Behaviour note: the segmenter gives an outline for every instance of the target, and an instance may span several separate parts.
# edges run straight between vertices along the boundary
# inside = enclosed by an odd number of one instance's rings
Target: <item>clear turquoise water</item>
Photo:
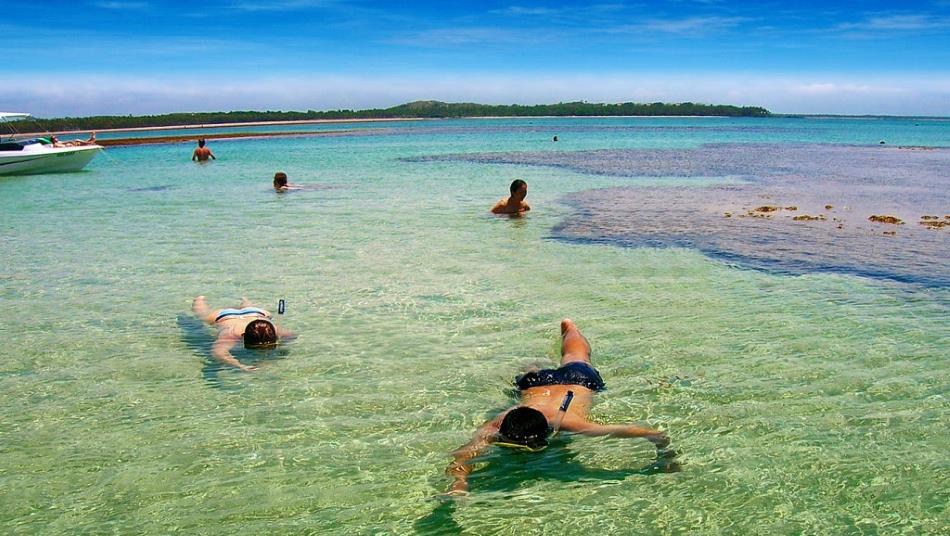
[[[422,122],[370,135],[213,142],[218,162],[191,165],[189,144],[109,149],[82,173],[0,179],[0,304],[6,309],[0,363],[0,529],[7,534],[141,533],[146,534],[557,534],[591,532],[610,534],[941,534],[948,530],[950,290],[824,271],[793,276],[729,264],[688,248],[625,247],[554,239],[551,230],[574,213],[565,199],[583,190],[619,186],[694,186],[729,181],[721,177],[613,177],[556,168],[406,158],[471,152],[693,147],[706,143],[822,143],[950,146],[950,125],[947,121],[827,119],[536,119]],[[446,489],[447,453],[463,443],[481,422],[512,402],[510,381],[526,364],[556,362],[558,320],[573,317],[593,343],[594,359],[608,384],[591,413],[596,422],[647,422],[668,430],[683,468],[677,473],[649,474],[650,446],[631,440],[570,438],[534,457],[492,452],[472,480],[473,495],[461,503],[441,503],[428,499]],[[201,293],[215,306],[235,305],[242,295],[273,308],[280,297],[289,304],[281,323],[301,336],[272,354],[237,353],[261,367],[253,375],[219,369],[206,357],[212,334],[189,318],[190,299]],[[515,176],[528,180],[533,211],[518,221],[485,214]],[[276,196],[268,185],[276,170],[324,188]],[[947,259],[934,259],[934,270],[947,274]]]

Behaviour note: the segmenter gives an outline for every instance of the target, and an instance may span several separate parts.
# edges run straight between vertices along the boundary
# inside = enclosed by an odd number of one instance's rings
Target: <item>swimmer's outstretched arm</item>
[[[659,448],[666,447],[669,443],[669,438],[665,432],[658,430],[635,425],[601,425],[584,421],[568,421],[561,424],[561,430],[578,433],[590,436],[607,436],[623,438],[645,438],[651,442]]]
[[[240,339],[229,335],[218,336],[218,338],[212,346],[212,354],[214,358],[221,362],[239,369],[246,372],[256,370],[256,367],[245,365],[236,359],[229,351],[235,346]]]
[[[452,453],[454,458],[446,470],[446,474],[454,478],[447,495],[462,495],[468,492],[467,476],[472,472],[472,466],[469,462],[480,454],[492,443],[499,429],[501,421],[505,413],[482,426],[475,434],[472,440]]]

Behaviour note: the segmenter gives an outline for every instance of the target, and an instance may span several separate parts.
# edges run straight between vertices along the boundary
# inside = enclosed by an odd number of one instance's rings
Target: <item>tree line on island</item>
[[[179,113],[139,116],[100,116],[55,118],[34,120],[46,131],[112,129],[185,125],[207,125],[231,123],[336,119],[433,118],[570,116],[705,116],[764,117],[772,114],[763,107],[701,104],[689,102],[677,103],[601,103],[575,102],[534,105],[490,105],[470,103],[447,103],[436,101],[418,101],[383,109],[319,111],[246,111]]]

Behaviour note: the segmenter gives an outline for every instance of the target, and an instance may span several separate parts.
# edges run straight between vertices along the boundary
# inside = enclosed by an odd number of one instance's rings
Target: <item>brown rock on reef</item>
[[[950,221],[937,221],[930,220],[926,221],[920,221],[919,224],[927,227],[931,229],[940,229],[946,227],[950,227]]]
[[[732,217],[732,213],[730,212],[725,212],[723,217],[730,218]]]
[[[793,221],[825,221],[826,217],[823,215],[814,216],[806,215],[800,215],[792,218]]]
[[[891,224],[902,225],[904,224],[903,220],[893,216],[887,215],[873,215],[868,218],[869,221],[874,222]]]
[[[896,232],[894,231],[885,231],[884,230],[883,235],[890,236],[896,236]]]
[[[775,212],[775,211],[779,210],[779,208],[775,206],[765,205],[766,206],[761,206],[754,209],[752,212],[765,213]]]
[[[937,220],[940,218],[937,216],[923,215],[922,217],[921,215],[921,220]]]
[[[824,208],[827,210],[829,210],[833,209],[833,205],[827,204],[826,204]]]
[[[795,211],[799,208],[796,206],[789,206],[784,208],[786,209],[784,210],[791,211]]]

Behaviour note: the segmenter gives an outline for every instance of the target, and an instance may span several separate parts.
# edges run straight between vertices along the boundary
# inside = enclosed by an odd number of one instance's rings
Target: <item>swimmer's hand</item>
[[[465,489],[459,489],[459,484],[457,481],[448,492],[431,497],[433,500],[445,502],[462,500],[470,495],[469,491],[467,489],[467,483],[461,482]]]
[[[668,446],[670,442],[668,435],[664,432],[661,431],[645,436],[645,438],[655,445],[657,449],[662,449]]]
[[[250,365],[239,364],[238,367],[241,371],[246,372],[250,372],[255,371],[259,368],[258,367]]]

